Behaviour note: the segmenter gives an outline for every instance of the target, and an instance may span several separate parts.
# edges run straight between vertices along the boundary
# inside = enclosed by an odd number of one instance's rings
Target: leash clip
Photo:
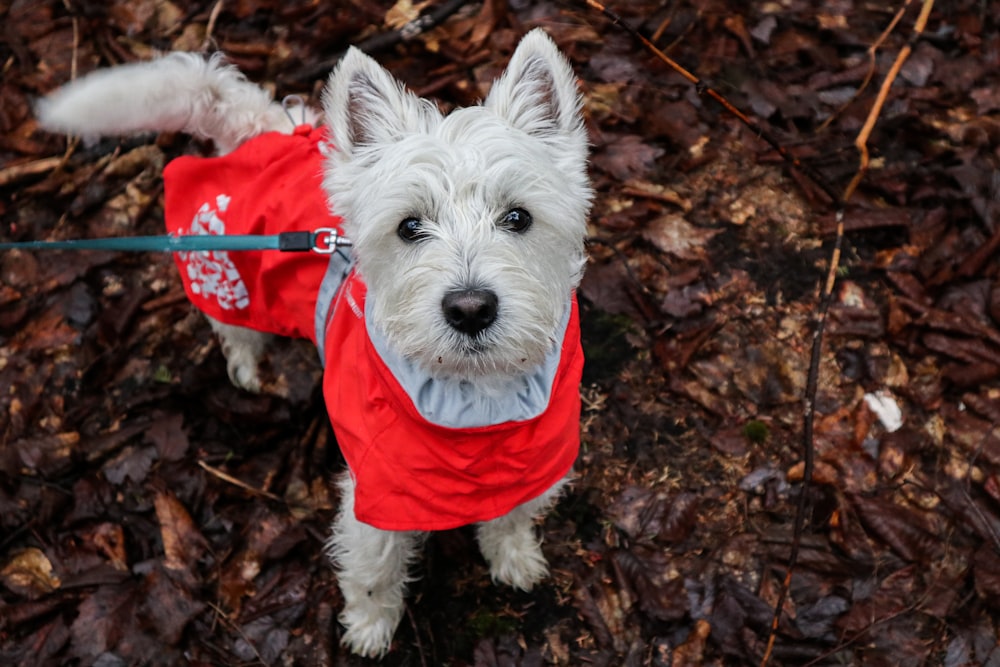
[[[312,251],[321,254],[332,254],[336,252],[342,247],[348,247],[352,245],[351,241],[340,234],[338,230],[334,228],[317,228],[313,234],[313,242]]]
[[[284,113],[294,127],[306,124],[307,120],[306,106],[305,102],[301,96],[292,94],[286,96],[282,99],[281,106]],[[301,122],[297,123],[292,115],[291,110],[292,106],[298,106],[301,111]]]

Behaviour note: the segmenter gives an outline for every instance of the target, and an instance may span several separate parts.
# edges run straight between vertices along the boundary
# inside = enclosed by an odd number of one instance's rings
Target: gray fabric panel
[[[341,284],[350,272],[353,266],[353,257],[348,253],[342,250],[338,250],[331,255],[327,271],[321,283],[317,299],[314,321],[317,349],[322,365],[325,366],[325,349],[326,325],[332,313],[333,301]]]

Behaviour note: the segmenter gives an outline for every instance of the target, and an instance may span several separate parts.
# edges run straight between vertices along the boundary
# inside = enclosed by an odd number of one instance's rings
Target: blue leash
[[[352,245],[350,241],[342,236],[334,228],[321,228],[314,231],[286,232],[273,235],[172,235],[48,241],[6,242],[0,243],[0,250],[96,250],[150,252],[246,251],[251,250],[277,250],[285,252],[301,252],[310,251],[322,254],[332,254],[340,248]]]

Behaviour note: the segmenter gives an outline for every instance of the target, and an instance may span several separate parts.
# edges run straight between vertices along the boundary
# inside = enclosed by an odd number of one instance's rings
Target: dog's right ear
[[[586,138],[581,114],[582,102],[574,73],[568,61],[559,51],[552,39],[539,27],[527,34],[517,46],[505,72],[494,84],[484,104],[513,126],[533,136],[551,141],[561,146],[570,141],[577,145],[586,146]]]
[[[331,130],[333,142],[339,152],[348,157],[353,157],[373,147],[392,145],[403,135],[426,130],[432,108],[404,87],[373,59],[352,46],[331,75],[324,94],[324,107],[327,124]]]

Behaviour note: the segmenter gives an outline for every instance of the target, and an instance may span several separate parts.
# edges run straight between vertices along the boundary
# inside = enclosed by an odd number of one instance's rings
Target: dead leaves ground
[[[582,3],[473,2],[429,35],[377,55],[405,81],[450,106],[479,98],[524,29],[543,24],[573,60],[587,96],[597,200],[591,232],[591,265],[581,290],[588,361],[579,481],[544,527],[553,579],[530,596],[491,586],[466,530],[433,538],[388,665],[648,665],[757,664],[785,572],[802,472],[802,404],[815,311],[833,223],[822,197],[753,136]],[[324,415],[312,350],[291,342],[277,346],[265,395],[247,396],[228,386],[218,347],[183,298],[170,258],[103,253],[34,255],[11,251],[0,256],[0,659],[4,664],[357,664],[337,648],[339,593],[320,548],[336,503],[328,481],[342,464]],[[807,489],[811,509],[772,664],[958,665],[999,663],[996,599],[1000,599],[1000,287],[996,254],[1000,241],[1000,36],[997,1],[939,3],[893,91],[871,142],[876,163],[845,216],[849,235],[819,371],[815,484]],[[1,3],[0,235],[20,239],[158,233],[163,162],[194,147],[181,137],[108,142],[66,154],[62,139],[35,132],[32,100],[82,71],[171,48],[220,47],[255,80],[314,98],[324,78],[303,75],[415,9],[407,3],[225,1],[213,21],[214,3],[154,0],[103,3],[67,1]],[[872,100],[873,85],[856,94],[874,62],[877,83],[909,33],[915,5],[872,59],[868,51],[898,7],[854,2],[719,2],[632,2],[613,7],[740,106],[768,122],[792,151],[842,188],[857,165],[851,144]],[[864,398],[879,391],[900,406],[903,426],[890,432]]]

